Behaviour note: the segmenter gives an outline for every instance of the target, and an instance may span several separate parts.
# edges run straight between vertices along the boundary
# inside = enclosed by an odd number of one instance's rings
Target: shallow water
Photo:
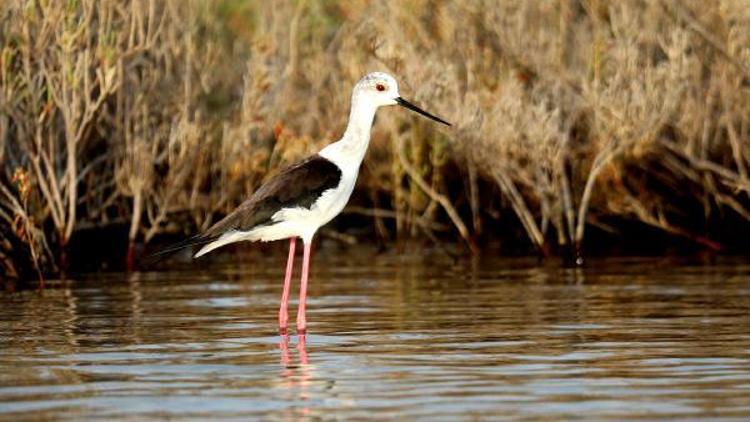
[[[0,299],[0,419],[103,418],[267,419],[396,417],[407,419],[565,419],[579,417],[591,419],[724,418],[742,420],[750,417],[750,265],[737,259],[710,266],[681,264],[663,259],[592,260],[584,271],[540,265],[533,259],[446,261],[439,257],[376,255],[366,251],[355,255],[318,254],[315,258],[308,303],[308,334],[302,343],[294,334],[286,341],[275,333],[284,255],[213,265],[199,263],[168,272],[91,275],[43,292],[4,293]]]

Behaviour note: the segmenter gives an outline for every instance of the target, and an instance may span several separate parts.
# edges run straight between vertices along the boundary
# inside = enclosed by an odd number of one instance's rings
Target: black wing
[[[342,175],[340,168],[329,160],[316,154],[301,162],[285,168],[265,183],[247,200],[231,213],[200,235],[202,239],[214,239],[231,230],[247,231],[255,227],[269,223],[272,216],[282,208],[291,207],[299,207],[310,208],[323,192],[336,187],[340,183]]]
[[[315,201],[327,190],[334,188],[340,183],[342,175],[341,169],[328,159],[316,154],[303,161],[287,167],[274,176],[253,193],[254,194],[231,213],[201,234],[196,235],[154,254],[151,258],[160,259],[164,256],[188,247],[207,244],[219,238],[222,234],[233,230],[248,231],[255,227],[270,223],[273,215],[282,208],[293,207],[301,207],[310,208]]]

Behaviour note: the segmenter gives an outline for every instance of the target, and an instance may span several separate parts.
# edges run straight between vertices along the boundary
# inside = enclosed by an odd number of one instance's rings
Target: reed
[[[441,133],[406,114],[382,111],[374,130],[372,147],[350,213],[371,215],[374,231],[384,240],[398,238],[460,239],[474,251],[480,241],[515,232],[498,228],[512,224],[522,228],[530,245],[544,254],[580,254],[592,226],[616,232],[622,223],[640,222],[706,248],[718,250],[738,232],[721,227],[724,219],[750,227],[750,8],[745,0],[622,2],[593,0],[517,1],[290,1],[266,7],[260,2],[191,0],[61,1],[6,0],[0,6],[0,269],[5,276],[55,272],[66,266],[70,240],[79,229],[123,225],[132,265],[137,247],[165,233],[186,233],[206,227],[254,191],[269,173],[320,148],[341,133],[346,120],[350,87],[364,72],[379,69],[398,75],[403,93],[455,123],[454,129]]]

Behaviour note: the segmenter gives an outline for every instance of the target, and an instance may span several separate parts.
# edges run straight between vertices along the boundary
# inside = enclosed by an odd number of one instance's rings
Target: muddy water
[[[162,418],[183,419],[319,419],[378,418],[429,419],[539,419],[717,418],[748,420],[750,411],[750,265],[741,260],[724,260],[713,266],[691,265],[663,259],[592,260],[586,270],[563,269],[524,259],[451,262],[440,257],[377,255],[364,250],[341,256],[324,252],[315,257],[308,302],[309,334],[304,338],[277,336],[276,319],[284,255],[212,264],[200,263],[169,271],[81,276],[63,286],[43,292],[3,293],[0,302],[0,419]]]

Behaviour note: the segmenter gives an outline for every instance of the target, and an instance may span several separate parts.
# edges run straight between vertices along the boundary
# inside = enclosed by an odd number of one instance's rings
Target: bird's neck
[[[342,138],[338,141],[329,145],[319,152],[320,155],[340,165],[355,166],[358,168],[363,159],[370,141],[370,133],[377,107],[366,101],[357,101],[356,96],[352,102],[352,106],[347,127]]]

